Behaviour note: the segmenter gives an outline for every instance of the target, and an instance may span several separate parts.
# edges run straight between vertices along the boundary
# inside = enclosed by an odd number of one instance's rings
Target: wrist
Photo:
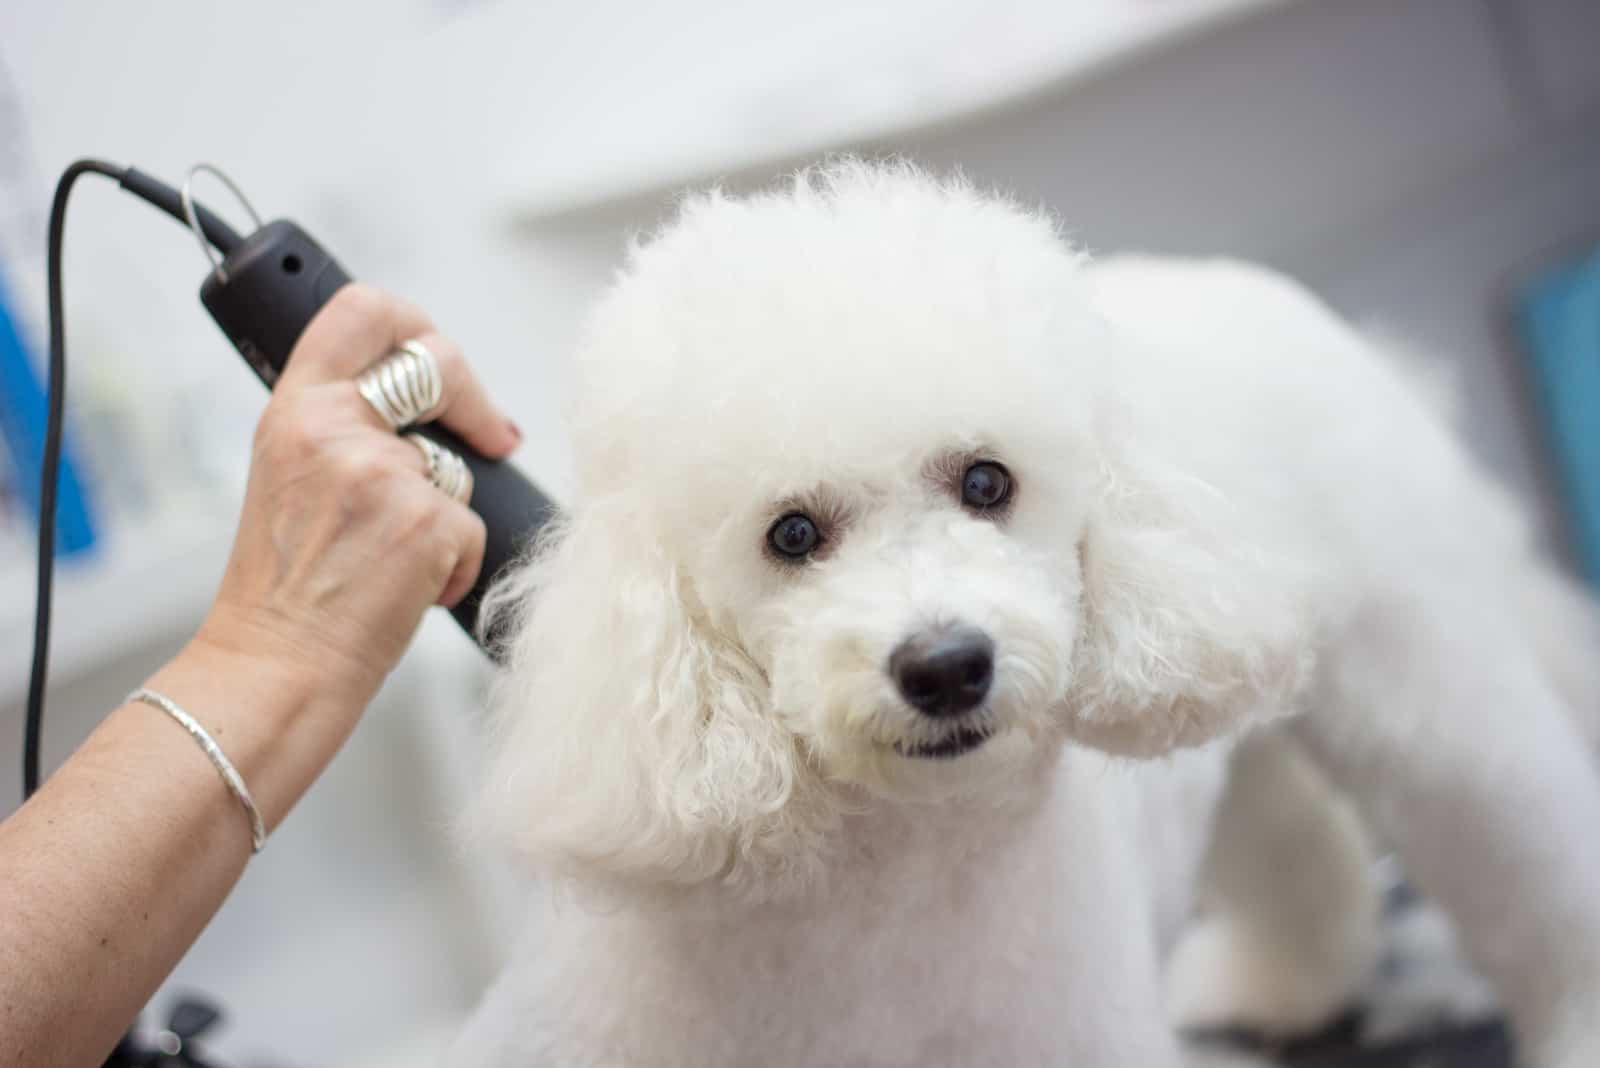
[[[202,623],[189,647],[201,658],[212,659],[253,675],[278,679],[283,687],[354,706],[359,712],[375,695],[385,676],[385,668],[343,648],[339,643],[311,632],[306,625],[281,618],[269,610],[237,611],[219,598]]]
[[[202,634],[145,682],[145,686],[171,699],[202,725],[244,779],[270,832],[332,759],[359,718],[366,701],[321,686],[312,672],[271,655],[240,651],[216,643]],[[145,717],[161,714],[145,705],[126,711]],[[175,724],[163,724],[177,737],[182,734]]]

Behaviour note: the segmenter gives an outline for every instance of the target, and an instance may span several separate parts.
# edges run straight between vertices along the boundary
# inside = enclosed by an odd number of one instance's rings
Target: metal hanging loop
[[[212,265],[219,282],[226,283],[228,279],[222,260],[207,240],[199,223],[191,188],[197,174],[208,173],[222,182],[245,209],[256,230],[262,226],[261,218],[239,187],[226,173],[213,164],[202,162],[191,166],[180,189],[180,199],[184,214],[205,255]]]

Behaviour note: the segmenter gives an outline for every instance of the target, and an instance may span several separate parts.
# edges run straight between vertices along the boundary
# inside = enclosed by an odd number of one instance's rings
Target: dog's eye
[[[979,461],[968,467],[963,476],[962,485],[962,500],[967,507],[980,511],[992,510],[1005,504],[1011,495],[1012,483],[1008,472],[1001,464],[991,461]]]
[[[808,555],[816,549],[821,539],[816,525],[810,517],[800,513],[791,513],[777,520],[768,531],[768,541],[774,551],[784,558],[799,559]]]

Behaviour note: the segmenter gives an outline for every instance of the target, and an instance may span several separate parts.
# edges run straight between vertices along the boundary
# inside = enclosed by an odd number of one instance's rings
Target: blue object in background
[[[13,482],[36,519],[39,508],[40,475],[48,413],[44,391],[23,340],[20,323],[0,275],[0,433],[5,434],[6,452],[16,469]],[[69,556],[87,550],[95,543],[95,527],[90,506],[73,457],[70,436],[64,433],[57,500],[56,552]]]
[[[1547,429],[1572,523],[1576,551],[1591,582],[1600,587],[1600,248],[1588,256],[1535,278],[1524,290],[1518,311],[1520,326],[1529,349],[1535,391],[1544,412]]]

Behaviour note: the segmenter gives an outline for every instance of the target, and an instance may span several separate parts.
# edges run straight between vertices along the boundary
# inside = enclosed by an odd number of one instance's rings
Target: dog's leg
[[[1175,1024],[1186,1029],[1240,1026],[1273,1038],[1313,1033],[1351,1005],[1376,966],[1379,952],[1379,906],[1371,868],[1373,856],[1356,814],[1294,740],[1279,728],[1270,728],[1247,737],[1232,755],[1227,788],[1219,805],[1197,892],[1202,913],[1176,946],[1168,968],[1168,1005]]]
[[[1572,717],[1512,618],[1486,614],[1478,606],[1429,604],[1426,612],[1416,605],[1389,605],[1364,612],[1327,652],[1308,714],[1295,724],[1313,754],[1358,804],[1374,829],[1394,847],[1418,887],[1452,913],[1469,955],[1495,985],[1512,1013],[1525,1064],[1539,1068],[1594,1068],[1600,1061],[1600,778]]]

